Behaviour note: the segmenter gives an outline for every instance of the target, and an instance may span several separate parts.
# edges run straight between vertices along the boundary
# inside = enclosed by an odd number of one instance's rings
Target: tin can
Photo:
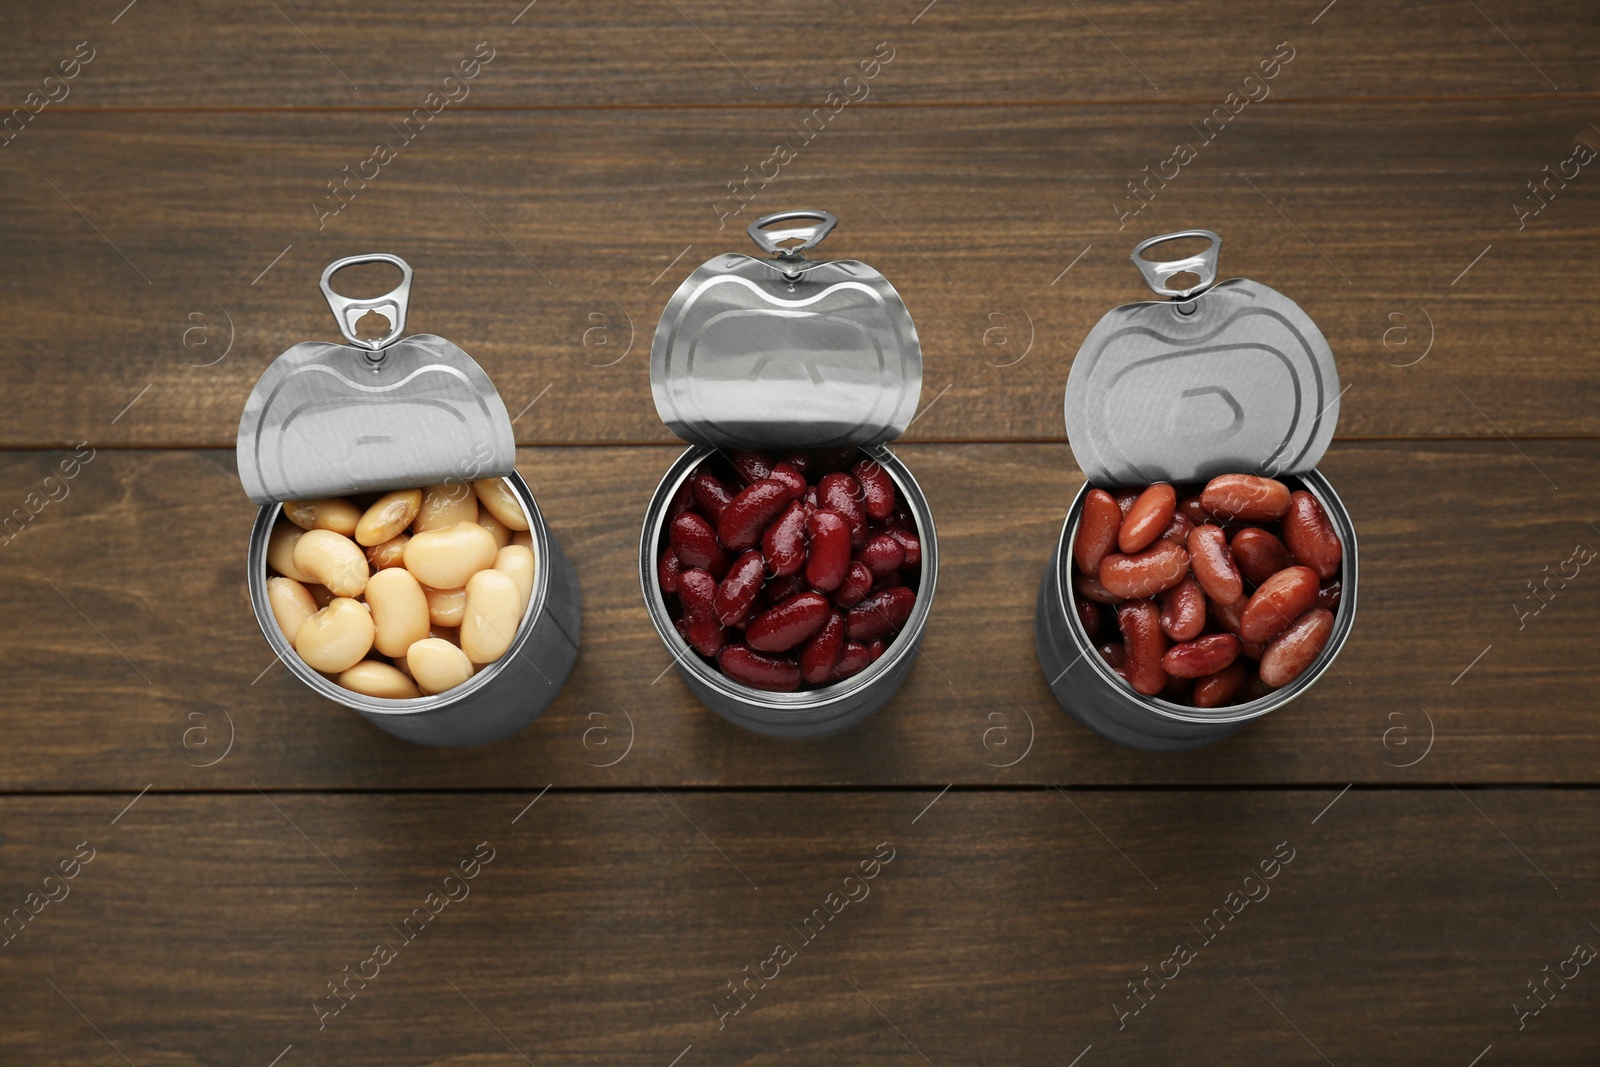
[[[1064,708],[1091,731],[1120,745],[1150,751],[1186,751],[1219,741],[1304,693],[1330,668],[1351,632],[1357,604],[1359,555],[1353,520],[1331,484],[1315,468],[1334,435],[1341,393],[1333,354],[1323,335],[1303,309],[1282,294],[1247,278],[1215,282],[1221,238],[1209,230],[1192,230],[1150,238],[1135,247],[1132,259],[1160,300],[1123,305],[1107,313],[1088,334],[1069,371],[1064,408],[1069,444],[1087,480],[1072,503],[1040,586],[1035,625],[1036,649],[1051,691]],[[1341,593],[1332,631],[1319,657],[1290,684],[1247,702],[1208,710],[1136,693],[1102,658],[1074,608],[1072,549],[1084,500],[1091,489],[1164,482],[1199,485],[1222,473],[1251,473],[1274,477],[1317,498],[1342,543]],[[1155,245],[1184,238],[1204,238],[1209,247],[1197,256],[1162,262],[1143,257]],[[1198,277],[1194,286],[1170,289],[1167,282],[1183,272]]]
[[[238,431],[237,464],[246,493],[261,506],[252,531],[246,566],[251,605],[267,642],[292,673],[316,693],[352,709],[379,728],[408,741],[435,746],[465,746],[490,742],[513,734],[539,716],[557,694],[576,660],[581,626],[581,594],[576,572],[546,525],[529,486],[514,469],[515,445],[507,410],[488,376],[464,351],[441,337],[423,334],[403,337],[412,273],[410,266],[392,254],[368,254],[341,259],[327,266],[320,283],[348,345],[309,341],[289,348],[267,368],[247,401]],[[304,662],[278,627],[267,596],[266,546],[285,500],[318,498],[448,483],[464,485],[490,477],[503,477],[528,522],[534,565],[533,591],[508,650],[459,686],[436,695],[405,699],[377,698],[345,689]],[[383,262],[401,269],[403,280],[395,290],[374,299],[352,299],[332,291],[332,274],[354,264]],[[356,323],[374,311],[388,323],[380,337],[363,337]]]
[[[834,215],[820,211],[787,211],[759,218],[747,230],[767,258],[734,253],[716,256],[695,270],[670,298],[655,332],[651,357],[652,390],[658,413],[673,432],[691,444],[664,476],[647,508],[640,541],[640,582],[647,611],[686,684],[704,704],[738,726],[773,736],[814,737],[845,730],[888,702],[916,660],[935,594],[939,555],[933,519],[924,493],[904,463],[887,446],[913,419],[921,390],[922,362],[917,333],[902,299],[882,275],[862,262],[809,260],[805,257],[838,223]],[[719,449],[780,449],[857,447],[891,476],[916,527],[922,548],[921,575],[911,616],[880,658],[851,678],[813,690],[774,693],[734,682],[696,652],[679,634],[660,588],[656,569],[673,501],[695,469]]]

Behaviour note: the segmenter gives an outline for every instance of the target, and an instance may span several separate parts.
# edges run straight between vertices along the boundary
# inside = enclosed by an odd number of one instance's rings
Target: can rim
[[[511,485],[529,522],[535,564],[534,586],[528,604],[507,652],[463,683],[440,694],[400,699],[373,697],[344,688],[313,669],[302,660],[278,626],[266,594],[266,544],[283,503],[261,504],[253,526],[247,562],[247,580],[252,605],[259,628],[277,656],[292,673],[319,695],[365,715],[406,716],[443,711],[481,690],[503,671],[514,656],[519,655],[545,608],[549,586],[549,532],[529,486],[516,470],[501,477]]]

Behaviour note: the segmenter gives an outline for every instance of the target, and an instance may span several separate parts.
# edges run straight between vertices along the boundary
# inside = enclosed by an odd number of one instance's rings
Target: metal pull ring
[[[767,254],[789,259],[802,259],[804,252],[818,245],[837,225],[837,217],[830,212],[817,210],[791,210],[770,214],[757,219],[747,227],[748,236]],[[816,224],[769,231],[764,229],[769,224],[813,219]],[[793,247],[779,247],[779,242],[799,239],[803,243]]]
[[[336,318],[342,335],[353,345],[376,353],[399,339],[404,330],[413,272],[409,264],[398,256],[384,253],[373,253],[342,258],[328,265],[321,276],[320,287]],[[388,293],[372,298],[351,298],[335,292],[331,286],[331,278],[336,272],[349,266],[368,263],[386,263],[399,268],[403,276],[399,285]],[[389,328],[377,339],[362,338],[357,332],[356,324],[367,312],[376,312],[389,321]]]
[[[1221,241],[1221,236],[1211,230],[1193,229],[1149,238],[1136,245],[1130,257],[1153,292],[1164,297],[1187,300],[1207,290],[1215,283],[1217,275],[1217,262]],[[1153,261],[1144,258],[1142,254],[1147,249],[1166,242],[1186,238],[1202,238],[1209,241],[1209,246],[1199,254],[1179,260]],[[1198,276],[1199,283],[1182,291],[1169,288],[1167,282],[1180,273],[1191,273]]]

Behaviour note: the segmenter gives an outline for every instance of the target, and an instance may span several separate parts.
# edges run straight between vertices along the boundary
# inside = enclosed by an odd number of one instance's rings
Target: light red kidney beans
[[[1240,637],[1251,642],[1266,642],[1315,605],[1318,590],[1318,579],[1315,571],[1306,566],[1292,566],[1272,575],[1251,596],[1240,617]]]
[[[1261,658],[1260,669],[1261,680],[1270,686],[1279,687],[1289,684],[1309,667],[1321,653],[1332,633],[1334,618],[1331,612],[1318,608],[1311,608],[1295,619],[1293,623],[1274,638]]]
[[[1158,539],[1173,517],[1177,501],[1175,489],[1166,483],[1156,483],[1145,489],[1134,501],[1120,524],[1118,535],[1118,547],[1122,553],[1129,554],[1142,550]]]
[[[1201,492],[1201,505],[1218,520],[1241,520],[1257,522],[1273,521],[1283,517],[1289,508],[1290,493],[1286,485],[1274,479],[1244,474],[1225,474],[1212,479]]]
[[[809,555],[805,565],[806,580],[813,588],[823,592],[832,592],[841,585],[851,564],[850,527],[844,517],[830,510],[817,510],[805,521],[809,540]]]
[[[1187,574],[1190,561],[1189,553],[1182,547],[1168,541],[1157,541],[1146,549],[1132,554],[1112,553],[1102,560],[1099,571],[1100,584],[1112,595],[1125,598],[1151,597],[1178,584]]]
[[[1259,586],[1274,574],[1292,565],[1296,562],[1282,542],[1269,531],[1258,527],[1248,527],[1235,533],[1229,545],[1235,562],[1244,578],[1255,586]]]
[[[1301,490],[1291,494],[1288,510],[1282,521],[1284,543],[1296,561],[1313,569],[1321,579],[1330,579],[1339,573],[1342,560],[1342,545],[1321,505],[1311,493]]]
[[[1193,577],[1187,576],[1176,585],[1160,594],[1159,598],[1161,627],[1168,638],[1178,642],[1190,641],[1198,637],[1204,628],[1207,616],[1205,595]]]
[[[1232,604],[1243,596],[1242,578],[1233,558],[1226,537],[1220,527],[1208,524],[1194,528],[1188,539],[1188,552],[1194,576],[1212,603]]]
[[[1223,633],[1205,635],[1195,640],[1173,645],[1163,654],[1162,667],[1170,675],[1187,678],[1200,678],[1217,672],[1232,664],[1242,652],[1240,639],[1232,634]]]
[[[1166,640],[1160,626],[1159,611],[1153,601],[1141,599],[1127,602],[1118,607],[1117,612],[1125,653],[1124,673],[1127,680],[1134,690],[1146,696],[1154,696],[1162,691],[1167,682],[1167,675],[1162,665],[1162,658],[1166,650]]]
[[[1074,561],[1079,571],[1086,574],[1097,574],[1102,560],[1115,548],[1123,519],[1121,510],[1112,494],[1100,489],[1093,489],[1085,497],[1073,546]]]

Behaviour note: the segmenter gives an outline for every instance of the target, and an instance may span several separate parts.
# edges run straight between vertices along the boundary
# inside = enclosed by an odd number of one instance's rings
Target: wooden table
[[[1600,549],[1600,375],[1587,285],[1600,235],[1592,156],[1600,146],[1600,12],[1585,2],[1040,3],[570,3],[117,0],[7,12],[0,206],[6,342],[0,349],[0,564],[9,610],[0,724],[0,914],[15,915],[0,949],[0,1062],[152,1065],[668,1064],[1592,1064],[1600,1054],[1600,848],[1597,573],[1573,562]],[[1147,756],[1098,741],[1054,704],[1031,646],[1034,590],[1080,476],[1064,438],[1060,393],[1076,347],[1103,311],[1142,295],[1126,254],[1138,238],[1197,225],[1223,233],[1223,275],[1258,278],[1301,302],[1333,343],[1345,386],[1339,437],[1321,466],[1355,515],[1364,553],[1360,619],[1335,671],[1293,706],[1207,751]],[[676,448],[649,402],[648,339],[676,282],[764,211],[825,206],[843,219],[825,251],[878,265],[904,294],[925,345],[924,406],[901,448],[937,515],[944,566],[922,662],[890,706],[843,737],[786,744],[737,731],[697,704],[677,678],[638,601],[634,557],[645,501]],[[254,509],[239,490],[232,447],[242,401],[266,364],[290,343],[334,334],[315,279],[331,259],[382,249],[415,266],[411,329],[450,336],[482,362],[516,415],[520,466],[584,582],[581,661],[556,705],[517,738],[476,751],[415,749],[312,696],[272,659],[245,599],[244,548]]]

